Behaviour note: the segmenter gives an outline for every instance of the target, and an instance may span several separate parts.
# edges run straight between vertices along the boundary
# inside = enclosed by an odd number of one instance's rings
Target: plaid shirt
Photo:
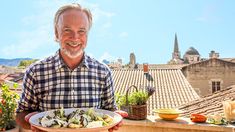
[[[111,72],[108,67],[98,61],[91,58],[85,54],[82,63],[76,68],[73,71],[68,68],[59,54],[58,50],[55,55],[47,58],[32,65],[27,69],[23,82],[23,91],[19,103],[18,107],[17,112],[28,111],[46,111],[51,109],[68,108],[91,107],[110,110],[115,110],[116,108],[114,97],[113,81],[111,76]]]

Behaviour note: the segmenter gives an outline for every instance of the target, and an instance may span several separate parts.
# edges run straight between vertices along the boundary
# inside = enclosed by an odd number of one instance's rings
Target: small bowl
[[[153,110],[153,112],[157,113],[157,115],[161,118],[165,120],[173,120],[177,118],[178,116],[179,118],[179,114],[183,113],[183,111],[176,109],[167,108],[165,109],[161,109]]]

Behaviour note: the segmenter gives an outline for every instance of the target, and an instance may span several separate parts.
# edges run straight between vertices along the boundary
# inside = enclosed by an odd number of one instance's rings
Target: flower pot
[[[128,113],[128,117],[125,118],[135,120],[141,120],[146,119],[147,115],[147,106],[146,104],[140,105],[130,105],[128,101],[128,95],[130,88],[133,88],[131,87],[135,88],[135,89],[138,93],[138,90],[136,86],[133,85],[129,87],[126,92],[126,105],[122,106],[121,105],[121,110],[126,111]]]
[[[16,127],[12,129],[4,131],[7,132],[19,132],[19,126],[17,124]]]
[[[144,105],[133,105],[125,106],[121,107],[121,110],[123,110],[127,112],[128,114],[127,120],[128,119],[137,120],[141,120],[146,119],[147,115],[147,106],[146,104]]]

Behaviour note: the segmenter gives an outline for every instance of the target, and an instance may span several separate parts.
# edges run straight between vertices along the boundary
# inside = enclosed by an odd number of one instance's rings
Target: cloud
[[[107,52],[104,52],[102,56],[101,54],[101,58],[100,56],[99,61],[102,62],[103,60],[107,60],[112,63],[113,62],[117,62],[118,59],[121,59],[123,64],[125,63],[125,58],[121,57],[116,57]]]
[[[99,58],[99,62],[100,60],[102,62],[104,59],[110,61],[110,62],[115,61],[117,61],[117,57],[115,57],[111,55],[107,52],[103,53],[103,55]]]
[[[112,26],[111,22],[109,22],[105,23],[102,27],[104,28],[102,29],[109,28]]]
[[[210,5],[206,7],[205,7],[203,11],[202,12],[201,16],[200,16],[197,18],[196,19],[197,21],[204,22],[213,22],[219,19],[217,18],[216,13],[217,9],[215,5]]]
[[[54,42],[54,35],[53,18],[56,11],[60,6],[66,3],[70,3],[74,1],[64,0],[45,0],[43,1],[34,1],[32,6],[36,9],[32,11],[31,15],[25,16],[18,22],[21,22],[22,26],[21,30],[15,31],[14,34],[16,34],[13,42],[9,43],[5,42],[7,46],[2,46],[0,50],[2,56],[9,58],[24,57],[32,57],[39,58],[43,57],[48,54],[49,54],[54,50],[58,48],[58,44]],[[111,19],[115,14],[110,12],[105,11],[100,8],[98,4],[90,3],[84,0],[80,0],[76,2],[80,3],[83,7],[86,7],[92,10],[94,21],[94,23],[98,23],[100,21],[105,21],[101,23],[103,24],[99,26],[96,27],[101,27],[103,28],[99,31],[105,31],[112,26]]]
[[[17,34],[17,38],[15,41],[15,42],[8,44],[5,47],[1,48],[0,52],[4,54],[2,55],[5,56],[9,58],[26,57],[32,57],[37,58],[40,56],[37,56],[38,52],[44,52],[39,50],[47,47],[51,47],[52,48],[57,46],[55,45],[53,45],[53,35],[51,34],[50,33],[48,25],[43,25],[33,30],[21,31],[15,34]],[[50,44],[51,46],[48,45]]]
[[[98,7],[100,6],[96,4],[93,4],[89,7],[91,7],[91,11],[93,15],[93,19],[95,23],[96,22],[101,18],[103,19],[104,18],[108,19],[109,21],[111,17],[115,16],[115,13],[105,11]]]
[[[126,32],[121,32],[119,35],[119,37],[124,38],[128,37],[128,33]]]
[[[96,32],[97,36],[97,37],[101,38],[101,39],[109,37],[112,37],[112,32],[111,34],[110,29],[112,26],[112,20],[113,16],[117,15],[113,12],[106,11],[101,9],[98,4],[92,4],[91,6],[90,4],[90,8],[93,16],[93,24],[97,33]]]
[[[49,1],[38,1],[33,3],[33,6],[37,6],[37,10],[33,10],[31,14],[33,15],[31,15],[22,17],[20,21],[22,25],[22,26],[21,30],[15,31],[14,42],[8,44],[0,50],[3,54],[3,56],[5,56],[9,58],[24,57],[29,57],[40,58],[44,56],[46,54],[48,54],[48,49],[51,49],[57,47],[57,45],[53,45],[54,41],[53,24],[53,18],[50,16],[53,16],[56,9],[56,7],[61,3],[54,3],[54,7]]]

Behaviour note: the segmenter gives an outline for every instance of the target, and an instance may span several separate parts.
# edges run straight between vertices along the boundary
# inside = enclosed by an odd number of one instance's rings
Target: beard
[[[67,49],[60,44],[60,48],[63,53],[70,58],[76,58],[80,56],[84,53],[84,48],[85,47],[81,46],[81,49],[78,51],[74,49]]]

